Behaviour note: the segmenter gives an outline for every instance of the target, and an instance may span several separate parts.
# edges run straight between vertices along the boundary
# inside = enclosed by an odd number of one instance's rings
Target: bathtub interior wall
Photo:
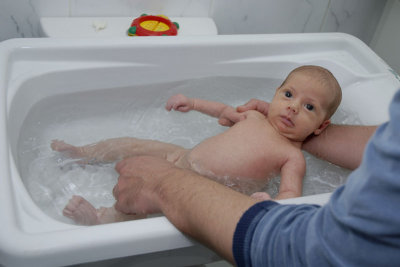
[[[210,48],[202,38],[194,45],[181,44],[169,46],[169,41],[158,45],[151,42],[151,46],[141,42],[134,44],[147,50],[156,50],[163,46],[162,51],[155,56],[144,53],[140,50],[131,50],[131,43],[116,50],[112,48],[112,42],[107,47],[75,48],[62,46],[56,49],[37,48],[33,51],[29,49],[18,49],[13,55],[8,82],[9,131],[11,140],[11,150],[15,156],[19,130],[25,117],[33,105],[42,99],[54,95],[150,84],[173,82],[204,77],[220,76],[261,77],[282,80],[290,70],[302,64],[314,64],[321,65],[331,70],[342,86],[344,95],[349,97],[343,97],[343,104],[346,108],[358,113],[363,123],[374,124],[387,119],[387,111],[370,114],[363,105],[353,106],[351,98],[362,90],[362,94],[371,95],[369,91],[383,83],[393,81],[387,67],[384,63],[380,66],[374,63],[380,58],[365,57],[364,44],[360,43],[361,49],[335,38],[324,44],[316,38],[312,41],[292,43],[282,39],[274,41],[274,36],[269,36],[269,45],[257,44],[257,36],[253,44],[247,41],[225,47],[230,38],[224,38]],[[140,94],[141,103],[150,103],[153,96],[148,94]],[[391,92],[383,90],[381,99],[387,107],[388,96]],[[246,35],[245,39],[253,38]],[[353,38],[344,34],[348,39]],[[365,86],[366,82],[372,86]]]
[[[46,256],[49,261],[62,265],[151,252],[190,246],[194,244],[181,235],[162,217],[123,223],[84,228],[60,222],[47,216],[33,202],[21,178],[26,170],[17,151],[24,121],[35,108],[50,99],[59,97],[82,96],[87,102],[93,94],[101,95],[104,100],[115,92],[121,93],[121,99],[132,98],[134,104],[143,107],[152,105],[155,98],[167,97],[168,88],[159,88],[163,85],[175,88],[189,80],[215,77],[258,78],[269,79],[275,86],[286,77],[288,72],[299,65],[310,64],[320,65],[330,69],[342,85],[344,98],[340,108],[357,115],[362,124],[376,124],[388,120],[387,106],[399,84],[389,67],[364,44],[351,36],[340,34],[308,34],[304,35],[235,36],[192,38],[182,38],[178,42],[172,38],[155,39],[147,38],[132,42],[128,40],[109,40],[99,43],[89,40],[38,40],[11,40],[3,43],[0,52],[8,60],[0,66],[7,121],[4,128],[7,133],[10,150],[9,165],[5,169],[10,171],[2,177],[10,184],[10,193],[3,188],[1,193],[10,197],[7,214],[16,221],[16,230],[29,234],[23,237],[33,242],[36,233],[45,233],[39,249],[41,254],[29,254],[25,259],[38,259]],[[58,238],[65,238],[70,241],[56,243]],[[25,251],[29,250],[29,242],[25,242]],[[107,108],[98,112],[107,113]],[[74,246],[78,242],[80,251]],[[99,254],[99,250],[108,252]]]

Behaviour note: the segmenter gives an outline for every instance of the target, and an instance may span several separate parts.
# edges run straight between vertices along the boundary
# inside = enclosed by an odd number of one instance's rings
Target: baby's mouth
[[[288,127],[294,127],[294,124],[290,118],[290,117],[282,115],[283,116],[280,116],[282,123]]]

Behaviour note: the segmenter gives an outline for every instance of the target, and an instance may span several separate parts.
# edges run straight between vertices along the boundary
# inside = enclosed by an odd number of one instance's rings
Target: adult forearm
[[[158,192],[159,204],[161,210],[170,221],[179,229],[184,233],[189,235],[212,249],[229,261],[233,263],[232,247],[233,237],[236,226],[243,213],[250,207],[256,203],[255,200],[208,179],[198,175],[190,171],[182,170],[166,177],[163,181]]]
[[[118,183],[114,188],[113,193],[116,199],[115,208],[121,212],[128,213],[150,214],[162,212],[177,228],[218,252],[221,256],[232,262],[232,244],[234,232],[237,224],[243,213],[251,206],[255,204],[256,200],[232,190],[227,187],[217,183],[189,170],[182,169],[165,160],[154,157],[143,156],[125,159],[116,165],[116,169],[119,174]]]
[[[337,165],[350,169],[355,169],[360,165],[366,144],[375,131],[377,126],[332,125],[331,125],[330,125],[319,135],[309,139],[304,143],[302,148],[308,152],[314,155]]]

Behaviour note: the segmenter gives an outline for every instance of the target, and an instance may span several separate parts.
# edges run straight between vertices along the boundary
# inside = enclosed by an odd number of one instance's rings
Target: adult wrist
[[[152,198],[156,203],[160,210],[165,214],[172,201],[174,201],[174,196],[179,193],[180,188],[177,187],[185,177],[186,173],[184,169],[174,167],[165,171],[163,175],[157,182],[152,191],[153,195]]]

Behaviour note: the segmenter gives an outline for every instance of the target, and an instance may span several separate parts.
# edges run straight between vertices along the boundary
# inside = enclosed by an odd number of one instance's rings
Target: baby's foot
[[[100,207],[97,211],[99,223],[103,224],[108,223],[118,222],[134,220],[146,218],[148,216],[144,214],[126,214],[118,211],[113,207]]]
[[[54,151],[57,151],[62,153],[69,157],[74,158],[80,158],[83,156],[82,149],[79,147],[74,146],[66,143],[64,141],[58,140],[52,140],[51,147]]]
[[[257,192],[253,193],[250,197],[257,200],[261,201],[270,200],[272,199],[270,195],[268,193],[264,192]]]
[[[77,223],[83,225],[93,225],[100,224],[100,223],[97,212],[93,205],[92,205],[86,200],[83,197],[79,196],[73,196],[69,202],[66,206],[63,211],[63,215],[72,219]]]

